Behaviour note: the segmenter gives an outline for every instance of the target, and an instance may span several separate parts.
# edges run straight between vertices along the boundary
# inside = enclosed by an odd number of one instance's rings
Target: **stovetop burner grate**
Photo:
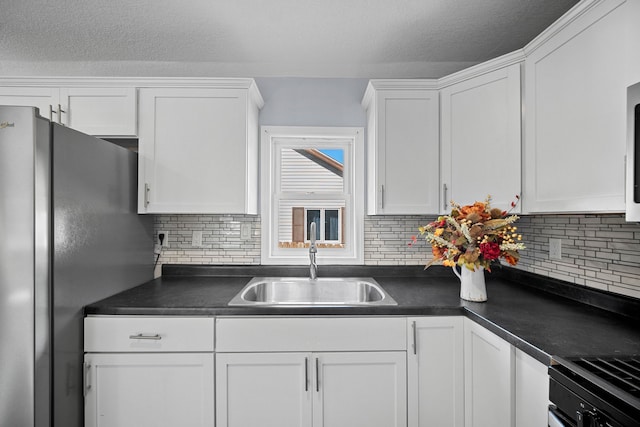
[[[637,398],[640,398],[640,357],[638,358],[584,358],[574,359],[571,361],[589,372]]]

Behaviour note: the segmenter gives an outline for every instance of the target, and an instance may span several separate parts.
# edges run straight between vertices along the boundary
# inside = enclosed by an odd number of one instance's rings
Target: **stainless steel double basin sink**
[[[384,306],[397,305],[396,301],[386,293],[380,285],[372,278],[335,278],[327,277],[312,279],[305,277],[255,277],[229,302],[229,306],[272,306],[276,307],[361,306]]]

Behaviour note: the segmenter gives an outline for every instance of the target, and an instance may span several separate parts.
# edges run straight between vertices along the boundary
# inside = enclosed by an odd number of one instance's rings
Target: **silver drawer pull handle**
[[[139,333],[141,334],[134,335],[130,335],[129,338],[132,339],[152,340],[160,340],[163,338],[158,334],[152,334],[154,335],[149,334],[145,334]]]

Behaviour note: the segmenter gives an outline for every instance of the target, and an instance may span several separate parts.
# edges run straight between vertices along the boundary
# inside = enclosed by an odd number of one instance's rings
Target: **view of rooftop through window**
[[[345,239],[344,225],[346,204],[344,197],[344,150],[332,148],[281,148],[280,153],[280,184],[279,193],[286,196],[281,198],[279,203],[278,246],[282,248],[295,248],[308,247],[310,239],[309,231],[311,223],[316,223],[316,240],[319,247],[344,247]]]

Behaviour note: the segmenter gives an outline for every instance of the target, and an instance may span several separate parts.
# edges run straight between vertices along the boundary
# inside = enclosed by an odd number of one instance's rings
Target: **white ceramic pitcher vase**
[[[472,271],[465,267],[460,267],[461,272],[458,272],[457,266],[453,266],[453,271],[460,280],[461,284],[460,293],[460,298],[468,301],[479,302],[483,302],[487,300],[487,296],[484,273],[484,267],[478,266]]]

